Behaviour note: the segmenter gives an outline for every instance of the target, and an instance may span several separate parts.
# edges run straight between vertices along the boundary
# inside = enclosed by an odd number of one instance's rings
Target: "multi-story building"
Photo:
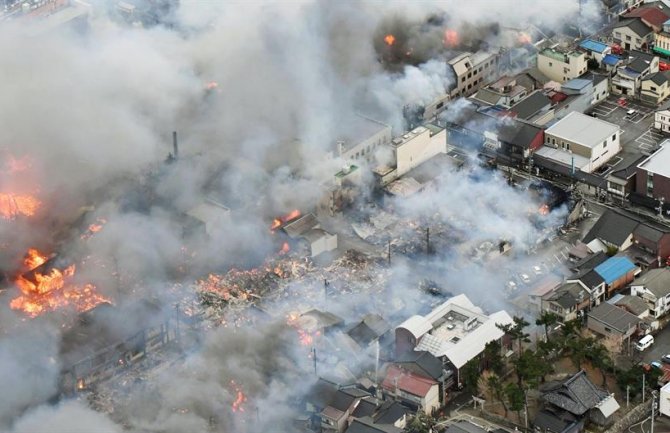
[[[472,98],[488,105],[501,106],[508,108],[520,101],[529,93],[526,88],[517,84],[515,77],[505,76],[494,83],[479,90]]]
[[[619,126],[578,112],[573,112],[568,115],[550,127],[545,132],[545,145],[569,153],[572,158],[572,165],[583,172],[591,173],[604,164],[610,159],[621,151],[620,137],[621,133]]]
[[[670,71],[660,71],[653,74],[649,75],[641,81],[640,100],[652,104],[658,104],[670,96]]]
[[[662,55],[670,57],[670,19],[669,21],[664,22],[661,31],[654,34],[654,45],[652,49],[655,52]]]
[[[617,73],[612,79],[612,93],[617,94],[637,97],[640,91],[642,80],[646,77],[659,71],[659,57],[639,51],[632,51],[629,56],[632,60],[627,65],[621,66],[617,69]]]
[[[659,108],[654,114],[654,120],[653,127],[661,132],[670,133],[670,102],[668,102],[659,107]]]
[[[650,313],[652,313],[654,318],[658,318],[666,314],[670,311],[670,272],[667,268],[651,269],[631,284],[631,295],[641,297],[648,305]]]
[[[380,146],[391,143],[392,136],[392,130],[390,126],[383,123],[366,117],[361,115],[355,115],[347,126],[346,132],[337,142],[337,156],[348,162],[359,161],[364,161],[371,162],[375,153]]]
[[[562,50],[558,48],[547,48],[538,53],[537,61],[539,70],[548,77],[553,80],[561,83],[578,77],[587,72],[587,60],[586,53],[573,50]]]
[[[450,96],[452,99],[458,97],[467,97],[477,92],[481,87],[497,77],[498,73],[499,55],[498,53],[480,51],[474,54],[469,52],[461,53],[447,62],[454,74],[455,82],[450,91]]]
[[[639,18],[634,18],[632,19],[622,21],[613,28],[612,32],[612,36],[615,42],[617,42],[626,50],[638,50],[646,48],[653,39],[654,31]]]
[[[666,140],[661,144],[660,149],[639,164],[636,177],[636,193],[655,199],[663,199],[664,203],[670,200],[670,140]]]

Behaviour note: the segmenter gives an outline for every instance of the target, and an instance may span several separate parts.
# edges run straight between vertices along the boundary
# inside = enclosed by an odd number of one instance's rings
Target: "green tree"
[[[479,357],[477,357],[472,359],[465,364],[462,369],[461,374],[461,378],[464,386],[467,391],[476,395],[480,376],[480,361]]]
[[[503,374],[505,367],[505,363],[502,355],[501,354],[501,345],[499,341],[494,340],[489,342],[485,346],[484,352],[485,368],[494,372],[499,376]]]
[[[525,350],[514,362],[516,368],[517,378],[517,386],[521,388],[526,384],[534,387],[538,386],[541,381],[544,381],[544,377],[552,371],[552,364],[548,362],[536,353],[530,350]]]
[[[624,391],[628,388],[630,393],[630,397],[633,398],[642,394],[643,380],[643,375],[647,392],[657,384],[658,380],[662,373],[660,369],[649,366],[638,364],[626,370],[619,370],[616,375],[616,378],[618,387]]]
[[[428,415],[422,412],[418,412],[408,423],[405,431],[408,433],[427,433],[431,432],[435,424],[435,420]]]
[[[505,413],[506,418],[508,414],[508,409],[507,405],[505,401],[505,396],[503,395],[505,390],[502,382],[500,378],[495,374],[491,374],[487,380],[487,384],[491,392],[501,403],[504,409]]]
[[[525,407],[525,395],[522,387],[516,384],[512,383],[508,383],[505,388],[505,394],[509,403],[509,409],[516,412],[520,423],[521,421],[521,412]]]
[[[587,347],[586,358],[590,361],[591,365],[598,369],[602,376],[602,385],[606,387],[606,379],[607,381],[606,373],[612,370],[614,364],[610,356],[610,353],[604,345],[594,340]]]
[[[565,346],[569,351],[571,360],[577,369],[581,370],[582,365],[583,361],[587,360],[587,356],[589,352],[589,347],[592,343],[591,339],[587,338],[583,338],[576,336],[571,337],[573,338],[568,338]]]
[[[560,321],[560,317],[556,314],[552,312],[548,311],[542,311],[542,312],[536,321],[536,325],[543,325],[545,332],[545,341],[549,343],[549,329]]]
[[[513,340],[517,341],[518,345],[518,351],[520,355],[523,349],[522,342],[530,343],[529,334],[524,331],[524,330],[530,323],[526,321],[523,317],[517,316],[513,316],[513,323],[509,324],[496,324],[496,326],[506,334],[510,336]]]

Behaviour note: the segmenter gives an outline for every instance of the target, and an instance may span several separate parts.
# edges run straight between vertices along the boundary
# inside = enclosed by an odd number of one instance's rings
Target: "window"
[[[650,90],[653,92],[657,91],[656,90],[656,87],[650,86]]]
[[[570,150],[570,143],[566,143],[566,150]]]
[[[621,39],[621,33],[619,32],[615,32],[614,34],[615,38],[620,39]]]
[[[552,62],[548,62],[548,66],[551,67],[553,66],[553,63]]]
[[[631,41],[631,36],[627,35],[626,34],[626,38],[625,36],[626,41]]]
[[[570,70],[566,67],[564,67],[563,70],[566,75],[569,71]]]
[[[444,106],[444,102],[441,102],[436,105],[436,109],[440,109]]]
[[[472,84],[468,84],[467,88],[469,91],[472,87]]]
[[[640,38],[636,38],[636,42],[637,44],[641,44],[642,42]]]
[[[646,184],[647,190],[647,196],[652,197],[653,197],[653,173],[649,172],[647,174],[647,180]]]
[[[472,76],[472,72],[469,72],[467,76],[467,78],[471,78]]]
[[[616,135],[615,133],[612,137],[612,141],[613,143],[616,139]]]
[[[604,327],[605,332],[609,333],[613,332],[612,331],[610,328],[606,327]]]
[[[604,141],[603,143],[603,147],[604,149],[607,145],[607,141]]]

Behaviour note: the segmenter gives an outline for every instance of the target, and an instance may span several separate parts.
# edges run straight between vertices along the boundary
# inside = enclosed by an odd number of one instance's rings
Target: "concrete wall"
[[[609,95],[609,79],[605,79],[593,87],[593,93],[591,103],[592,105],[601,102],[606,99]]]
[[[549,133],[545,132],[545,141],[548,145],[562,149],[570,150],[575,154],[588,158],[591,162],[587,172],[592,172],[604,164],[610,159],[621,151],[620,136],[620,131],[614,135],[614,140],[611,135],[604,143],[600,143],[592,148],[587,146],[557,137]]]
[[[666,202],[670,201],[670,179],[657,174],[653,175],[653,186],[651,190],[651,196],[647,190],[647,171],[638,167],[636,177],[636,192],[649,197],[656,198],[664,197]]]
[[[568,62],[561,61],[540,52],[537,57],[537,64],[539,70],[552,80],[559,82],[564,82],[579,77],[587,71],[587,61],[586,56],[583,52],[578,56],[566,55]]]
[[[325,252],[331,251],[337,248],[338,244],[338,239],[336,234],[331,234],[328,233],[312,242],[310,246],[311,248],[311,254],[313,258]]]
[[[425,398],[424,398],[422,403],[425,413],[430,414],[434,411],[438,409],[440,406],[439,392],[439,388],[438,384],[434,384],[430,389]]]
[[[656,112],[654,116],[654,122],[653,127],[658,130],[665,132],[670,133],[670,111],[664,110],[665,111]]]
[[[339,151],[340,157],[346,161],[360,161],[364,160],[370,162],[373,160],[374,152],[382,145],[390,143],[392,138],[392,131],[390,126],[381,127],[381,129],[373,135],[357,143],[348,145],[351,147],[346,151],[340,153]]]
[[[419,165],[440,153],[446,153],[447,147],[447,135],[445,129],[432,136],[428,129],[423,128],[423,131],[413,137],[408,139],[396,147],[395,151],[396,155],[397,172],[397,176],[400,177]],[[421,129],[417,128],[413,132]]]
[[[670,87],[667,81],[660,86],[655,83],[651,80],[644,80],[641,84],[641,93],[640,98],[642,101],[654,104],[658,104],[663,100],[670,96]]]

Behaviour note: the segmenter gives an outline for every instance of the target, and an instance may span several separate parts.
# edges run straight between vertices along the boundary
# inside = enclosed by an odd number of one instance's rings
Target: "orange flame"
[[[518,42],[521,44],[528,44],[532,43],[532,39],[531,39],[530,35],[524,32],[520,32],[518,36]]]
[[[242,389],[239,385],[234,382],[236,381],[231,380],[231,385],[236,397],[231,406],[233,412],[244,412],[245,410],[243,404],[248,400]]]
[[[32,270],[38,267],[47,261],[48,257],[47,255],[40,253],[37,249],[32,248],[27,251],[24,261],[24,264],[28,270]]]
[[[107,220],[103,218],[98,218],[95,223],[90,224],[86,231],[81,235],[81,239],[87,239],[91,237],[92,235],[101,231],[103,227],[107,222]]]
[[[286,254],[290,251],[290,247],[288,243],[289,242],[284,242],[281,249],[280,249],[279,253],[282,254]]]
[[[444,33],[444,45],[449,48],[452,48],[458,46],[460,42],[460,39],[458,33],[454,30],[450,29],[446,29]]]
[[[384,37],[384,41],[388,46],[392,46],[394,43],[396,39],[394,35],[390,34],[388,34]]]
[[[550,210],[548,205],[547,204],[543,204],[538,210],[538,213],[543,216],[545,216],[549,214]]]
[[[10,301],[10,308],[22,311],[32,318],[48,311],[52,311],[72,304],[79,312],[87,311],[103,302],[109,302],[109,300],[97,292],[95,286],[91,284],[80,286],[68,284],[75,274],[75,264],[62,270],[53,267],[48,273],[34,272],[30,279],[24,275],[19,276],[14,282],[23,294]],[[47,256],[34,249],[29,249],[24,262],[30,269],[35,269],[46,261]]]
[[[296,209],[283,216],[273,219],[270,227],[270,231],[273,232],[279,228],[285,223],[293,220],[301,216],[301,212],[297,209]]]
[[[33,216],[41,205],[41,202],[35,198],[29,195],[23,195],[8,193],[0,193],[0,217],[10,220],[15,218],[20,215],[27,216]]]

